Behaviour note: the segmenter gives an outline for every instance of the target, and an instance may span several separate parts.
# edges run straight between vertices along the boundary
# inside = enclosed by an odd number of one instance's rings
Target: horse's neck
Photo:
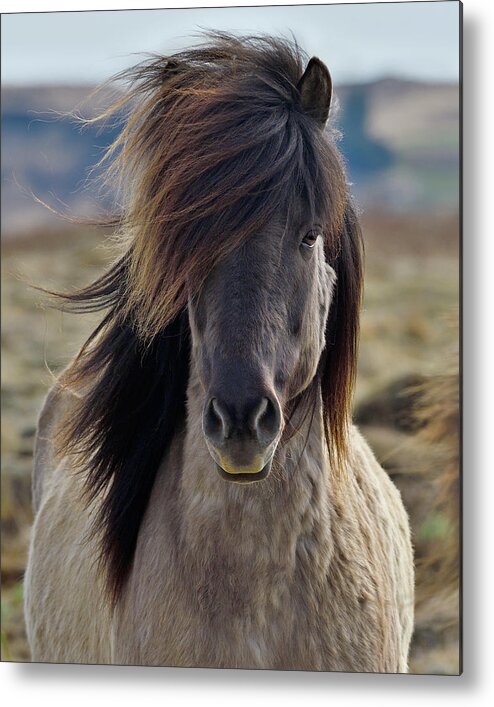
[[[271,472],[266,480],[249,485],[233,483],[221,479],[208,452],[202,432],[200,384],[192,373],[188,394],[188,420],[184,446],[180,504],[182,523],[182,538],[187,552],[203,563],[212,557],[231,565],[250,563],[258,569],[264,566],[289,572],[293,570],[299,553],[311,553],[315,562],[328,561],[331,543],[330,475],[323,441],[322,418],[322,406],[318,403],[314,415],[276,454]]]

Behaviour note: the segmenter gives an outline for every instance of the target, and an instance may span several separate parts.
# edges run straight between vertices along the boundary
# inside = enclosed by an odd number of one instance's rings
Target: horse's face
[[[269,224],[214,268],[198,295],[189,299],[189,313],[195,362],[204,392],[203,429],[208,448],[222,478],[238,482],[250,482],[264,479],[269,473],[273,456],[282,433],[287,404],[305,389],[314,378],[324,345],[325,326],[336,274],[325,261],[322,235],[318,224],[307,220],[299,208],[299,214],[289,219],[283,218]]]

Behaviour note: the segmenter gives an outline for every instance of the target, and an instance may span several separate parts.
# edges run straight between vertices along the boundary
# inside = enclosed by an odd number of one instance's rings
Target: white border
[[[3,698],[6,705],[42,704],[79,706],[104,705],[123,707],[139,705],[193,704],[201,707],[226,705],[234,707],[273,705],[313,707],[335,703],[403,707],[410,705],[491,705],[494,694],[493,638],[494,573],[493,564],[494,470],[490,461],[494,357],[491,333],[494,327],[492,299],[494,254],[494,227],[492,220],[494,156],[492,118],[492,70],[494,66],[492,24],[494,3],[483,0],[464,0],[464,269],[464,505],[464,541],[465,610],[464,676],[458,677],[256,672],[14,664],[0,665]],[[134,9],[230,5],[222,0],[195,2],[112,1],[96,2],[0,0],[1,12],[108,9]],[[272,4],[298,4],[295,2],[241,2],[237,5]]]

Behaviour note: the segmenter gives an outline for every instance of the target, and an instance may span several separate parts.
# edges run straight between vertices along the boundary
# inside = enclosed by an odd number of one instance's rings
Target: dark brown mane
[[[348,199],[344,171],[332,140],[302,111],[297,87],[307,59],[293,42],[268,37],[239,39],[215,32],[207,45],[166,57],[154,57],[117,78],[129,81],[127,94],[99,117],[103,120],[127,112],[123,130],[108,152],[109,179],[119,180],[122,203],[118,220],[125,253],[109,272],[85,289],[62,296],[77,311],[108,310],[100,326],[88,340],[66,376],[66,384],[90,387],[59,437],[61,449],[77,455],[86,474],[89,497],[106,491],[97,530],[102,533],[102,556],[113,598],[117,597],[132,563],[138,532],[159,464],[184,416],[189,362],[188,330],[184,313],[189,294],[197,292],[214,266],[269,221],[281,206],[302,195],[310,210],[324,213],[326,251],[339,276],[336,297],[328,325],[327,346],[320,373],[328,443],[332,459],[344,457],[351,393],[353,384],[361,288],[361,244],[358,223]]]

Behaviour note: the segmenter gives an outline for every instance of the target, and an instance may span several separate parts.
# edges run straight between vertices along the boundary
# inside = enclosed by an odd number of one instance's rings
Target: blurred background
[[[456,1],[408,3],[96,12],[37,13],[2,15],[2,159],[1,168],[2,292],[2,660],[29,660],[22,613],[22,581],[31,516],[30,482],[36,417],[53,378],[69,360],[97,322],[94,318],[55,313],[26,281],[61,290],[88,283],[112,260],[107,235],[95,229],[70,226],[35,201],[33,195],[76,217],[91,217],[111,205],[111,193],[102,194],[91,178],[91,169],[115,136],[115,129],[85,128],[83,132],[66,114],[83,102],[86,116],[96,109],[89,95],[94,87],[116,72],[137,62],[145,52],[170,53],[194,43],[201,29],[222,29],[243,33],[293,34],[309,55],[318,54],[330,67],[339,107],[333,118],[342,136],[340,141],[354,195],[360,207],[366,246],[366,275],[359,366],[354,416],[386,470],[399,487],[411,519],[417,570],[416,626],[410,659],[412,673],[456,674],[459,669],[459,293],[460,251],[459,222],[459,53],[460,5]]]

